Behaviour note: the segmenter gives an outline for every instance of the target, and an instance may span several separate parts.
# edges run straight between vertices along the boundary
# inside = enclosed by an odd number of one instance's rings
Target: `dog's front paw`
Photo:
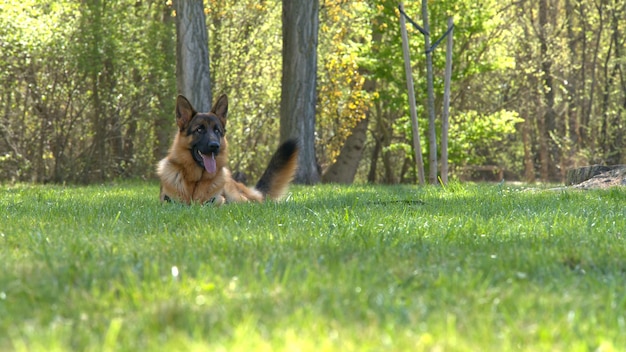
[[[222,195],[218,195],[208,200],[205,204],[210,204],[214,206],[220,206],[224,204],[225,203],[225,199]]]

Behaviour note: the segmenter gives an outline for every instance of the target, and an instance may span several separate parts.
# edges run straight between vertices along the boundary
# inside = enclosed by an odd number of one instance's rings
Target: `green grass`
[[[452,185],[446,188],[403,186],[338,186],[294,187],[286,203],[234,204],[219,208],[157,203],[158,185],[151,183],[122,183],[117,185],[78,187],[16,185],[0,187],[0,350],[107,350],[126,351],[169,350],[304,350],[366,351],[397,350],[505,351],[509,350],[560,351],[622,350],[626,345],[626,188],[601,191],[530,191],[493,185]]]

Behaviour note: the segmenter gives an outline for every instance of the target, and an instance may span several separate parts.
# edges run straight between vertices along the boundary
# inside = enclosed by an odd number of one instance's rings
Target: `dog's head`
[[[187,99],[183,95],[178,95],[176,105],[176,121],[179,128],[179,134],[184,136],[187,141],[187,145],[190,150],[192,157],[197,164],[211,174],[215,173],[218,168],[217,164],[222,164],[226,161],[222,159],[222,163],[216,162],[216,158],[225,159],[226,151],[225,128],[228,109],[228,101],[226,95],[221,95],[209,113],[200,113],[195,110]]]

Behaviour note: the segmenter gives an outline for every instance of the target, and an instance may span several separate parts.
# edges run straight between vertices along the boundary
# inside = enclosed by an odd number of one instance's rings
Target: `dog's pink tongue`
[[[216,161],[213,153],[209,156],[203,155],[205,154],[200,153],[203,159],[204,166],[207,172],[210,173],[215,173],[216,171]]]

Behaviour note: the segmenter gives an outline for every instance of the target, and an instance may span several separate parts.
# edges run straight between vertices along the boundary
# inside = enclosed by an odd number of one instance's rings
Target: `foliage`
[[[320,15],[321,19],[318,50],[318,101],[316,122],[317,128],[318,151],[320,155],[320,163],[323,167],[334,162],[345,140],[350,134],[356,123],[366,117],[367,110],[371,108],[372,102],[377,93],[367,91],[364,87],[365,77],[361,63],[363,59],[362,53],[368,51],[367,44],[372,40],[366,15],[368,10],[364,1],[349,2],[338,0],[323,1]]]
[[[383,163],[388,164],[405,164],[411,158],[411,124],[408,114],[408,102],[400,36],[399,32],[397,3],[392,1],[373,2],[368,15],[371,20],[372,31],[379,39],[374,41],[371,50],[365,52],[365,65],[370,73],[369,78],[377,82],[377,93],[374,138],[383,145]],[[455,16],[452,101],[454,105],[466,106],[466,82],[477,76],[500,69],[502,64],[498,61],[484,60],[487,55],[501,51],[502,47],[494,44],[490,38],[500,22],[493,19],[497,7],[495,2],[483,2],[479,4],[465,1],[429,2],[429,13],[432,44],[447,31],[447,16]],[[428,142],[425,131],[428,127],[425,105],[426,97],[426,83],[423,36],[418,30],[409,24],[408,29],[414,81],[417,96],[419,124],[424,153],[428,154]],[[445,62],[445,40],[433,54],[437,115],[441,114],[443,94],[443,73]],[[422,23],[420,2],[406,4],[405,11],[417,24]],[[382,177],[387,183],[405,179],[405,175],[390,175],[387,171]],[[452,153],[449,160],[453,164],[459,165],[465,162]],[[463,16],[455,15],[463,12]],[[470,107],[464,107],[461,111]]]
[[[624,31],[626,10],[609,2],[602,2],[596,5],[586,1],[578,2],[564,1],[564,6],[550,6],[544,1],[529,3],[518,3],[503,9],[502,15],[515,20],[503,27],[503,38],[525,38],[525,40],[513,40],[509,45],[515,58],[515,68],[504,71],[500,78],[507,83],[507,94],[509,109],[515,109],[526,122],[526,128],[521,133],[534,158],[543,153],[545,157],[540,161],[542,178],[558,178],[567,168],[587,163],[620,163],[624,161],[623,127],[625,94],[623,77],[618,79],[617,71],[623,70]]]
[[[471,165],[499,165],[504,167],[504,151],[512,149],[508,142],[516,131],[515,125],[523,121],[519,118],[515,112],[503,110],[486,116],[475,111],[471,111],[455,114],[453,122],[451,121],[449,134],[450,142],[450,159],[459,162],[460,166]]]
[[[452,184],[447,187],[331,186],[295,187],[286,203],[234,204],[218,208],[157,203],[158,184],[143,182],[83,187],[24,185],[0,186],[0,347],[4,350],[306,350],[479,350],[483,351],[536,350],[617,350],[626,343],[620,322],[624,319],[626,287],[623,276],[626,254],[622,232],[626,228],[625,191],[532,191],[506,187]]]
[[[281,31],[281,5],[279,1],[263,1],[209,0],[207,4],[207,19],[209,31],[209,46],[214,97],[225,92],[229,98],[229,117],[227,129],[232,169],[238,171],[243,171],[248,174],[250,182],[255,182],[265,168],[270,154],[278,147],[282,42],[280,37]]]
[[[47,182],[100,182],[121,177],[154,178],[154,164],[165,154],[175,129],[172,114],[176,93],[174,27],[171,2],[139,1],[8,0],[0,5],[0,180]],[[454,0],[427,2],[433,41],[445,32],[447,16],[455,16],[451,120],[464,124],[451,127],[461,141],[451,141],[450,168],[468,164],[501,163],[518,178],[558,180],[568,168],[589,163],[625,163],[626,96],[624,58],[626,11],[618,3],[564,0],[531,2]],[[324,168],[332,163],[356,122],[367,117],[369,134],[356,182],[415,182],[411,135],[396,1],[370,1],[321,0],[320,7],[316,149],[319,163]],[[233,169],[246,172],[251,182],[261,173],[269,155],[278,143],[281,63],[281,3],[277,1],[206,0],[213,94],[228,93],[231,103],[228,133]],[[425,110],[426,89],[422,34],[408,26],[423,152],[428,153]],[[524,122],[517,124],[515,133],[483,140],[486,130],[465,122],[471,116],[496,122],[502,111],[514,112]],[[443,43],[433,53],[437,116],[442,104],[445,47]],[[421,2],[408,2],[405,12],[421,24]],[[469,141],[483,145],[471,148],[471,156],[458,152],[458,146]]]
[[[159,143],[154,141],[154,125],[164,114],[170,121],[173,104],[162,101],[166,94],[170,100],[175,91],[173,72],[174,61],[163,61],[164,57],[171,57],[161,45],[162,33],[172,35],[173,25],[159,22],[162,8],[150,2],[140,6],[125,2],[89,2],[80,4],[72,1],[43,1],[21,2],[11,1],[2,5],[5,9],[0,17],[3,44],[1,81],[2,91],[2,138],[0,152],[3,156],[3,179],[64,182],[87,182],[119,176],[144,176],[152,174],[154,162],[153,149]]]

